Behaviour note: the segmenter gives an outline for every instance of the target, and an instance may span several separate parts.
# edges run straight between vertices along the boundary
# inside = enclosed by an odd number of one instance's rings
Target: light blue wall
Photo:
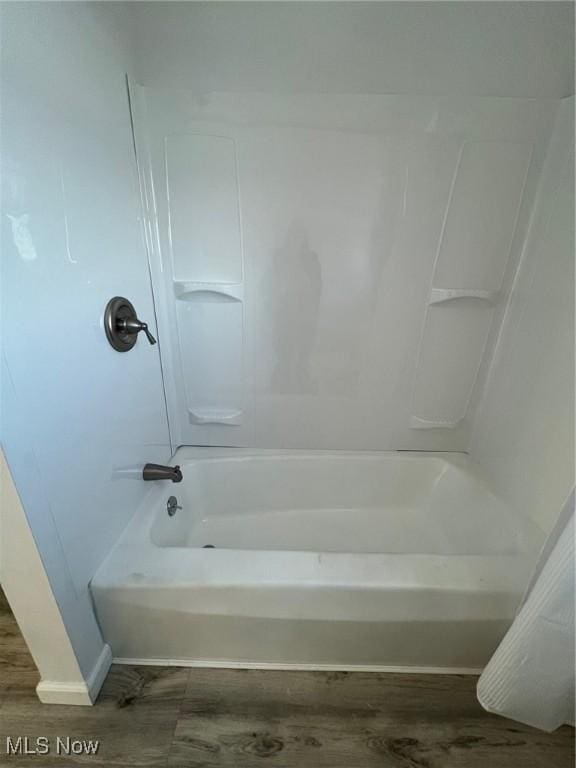
[[[140,475],[143,463],[168,460],[170,451],[158,349],[140,338],[132,352],[120,354],[108,346],[101,323],[105,303],[114,295],[126,295],[155,332],[153,303],[141,227],[125,77],[131,66],[127,11],[106,3],[13,3],[2,7],[2,326],[3,348],[2,389],[2,440],[6,456],[83,671],[88,673],[102,645],[88,594],[88,581],[136,509],[147,488]]]

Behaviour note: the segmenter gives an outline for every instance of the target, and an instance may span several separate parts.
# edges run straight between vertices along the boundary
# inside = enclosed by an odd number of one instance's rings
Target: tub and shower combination
[[[221,448],[180,448],[172,460],[182,467],[184,479],[180,484],[157,482],[92,581],[91,587],[101,627],[119,662],[245,667],[477,671],[486,663],[512,620],[544,533],[526,518],[513,512],[492,492],[476,466],[463,453],[288,451]]]
[[[176,450],[171,462],[182,467],[183,483],[153,482],[145,501],[91,581],[101,630],[117,659],[137,662],[313,668],[478,670],[486,663],[510,624],[544,535],[485,457],[518,450],[516,443],[503,441],[500,427],[525,432],[513,420],[531,400],[527,393],[507,404],[510,420],[493,403],[516,396],[528,349],[515,334],[513,356],[493,357],[513,312],[506,312],[525,237],[516,222],[529,220],[555,119],[553,104],[532,99],[438,98],[411,94],[315,93],[195,92],[171,81],[130,85],[130,99],[171,440]],[[441,452],[472,449],[471,426],[478,429],[477,465],[464,453]],[[541,199],[555,199],[557,171],[554,164]],[[535,319],[526,336],[542,334],[541,302]],[[513,510],[493,490],[497,486],[514,505]],[[500,390],[496,386],[500,369],[506,371]],[[547,281],[542,296],[553,295]]]

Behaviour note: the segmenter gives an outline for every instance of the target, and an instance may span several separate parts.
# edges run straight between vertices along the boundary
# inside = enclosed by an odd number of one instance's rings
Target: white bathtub
[[[183,468],[183,483],[155,482],[147,498],[90,585],[102,630],[118,661],[258,667],[441,669],[476,671],[487,661],[512,619],[544,534],[521,516],[515,514],[493,494],[465,455],[457,454],[279,451],[236,449],[184,448],[172,460]],[[168,497],[175,494],[182,509],[169,517],[166,507]]]

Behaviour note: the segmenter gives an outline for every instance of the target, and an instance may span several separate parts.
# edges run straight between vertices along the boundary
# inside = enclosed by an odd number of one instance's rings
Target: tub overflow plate
[[[167,503],[167,512],[169,516],[174,516],[177,510],[182,509],[182,506],[178,505],[178,499],[174,496],[169,496]]]

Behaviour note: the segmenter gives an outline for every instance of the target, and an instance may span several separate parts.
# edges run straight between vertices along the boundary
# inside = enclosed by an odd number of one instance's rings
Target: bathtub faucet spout
[[[173,467],[150,463],[148,463],[144,466],[142,476],[144,481],[157,480],[172,480],[174,483],[182,481],[183,477],[180,467],[177,465]]]

